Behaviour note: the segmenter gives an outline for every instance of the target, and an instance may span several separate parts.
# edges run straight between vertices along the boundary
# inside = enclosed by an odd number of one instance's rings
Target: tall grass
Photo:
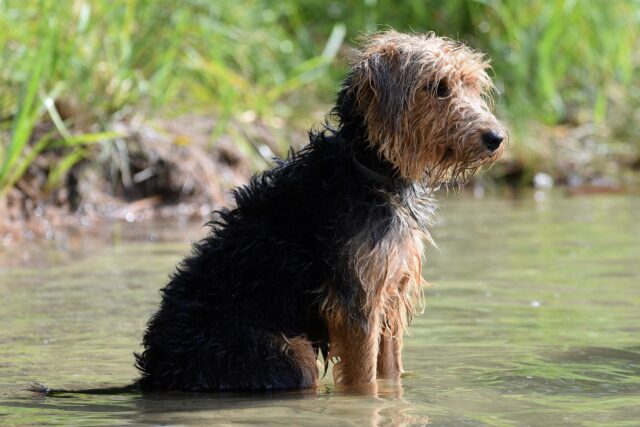
[[[602,124],[613,114],[608,107],[636,89],[638,57],[635,48],[640,40],[640,5],[634,0],[533,0],[528,2],[491,0],[410,1],[370,0],[344,2],[243,0],[213,2],[206,0],[115,0],[107,2],[84,0],[0,0],[0,192],[14,184],[39,153],[55,145],[69,155],[65,168],[84,157],[97,158],[97,153],[123,145],[121,136],[109,132],[113,123],[141,112],[168,116],[191,110],[215,113],[218,122],[211,136],[212,143],[227,130],[228,121],[237,116],[286,119],[294,126],[308,126],[308,115],[330,103],[337,84],[345,69],[344,46],[362,33],[391,26],[400,30],[431,31],[462,39],[491,55],[500,94],[499,109],[516,124],[539,120],[548,124],[589,120]],[[53,123],[48,134],[35,132],[38,123]],[[64,171],[53,168],[50,173],[52,187]]]

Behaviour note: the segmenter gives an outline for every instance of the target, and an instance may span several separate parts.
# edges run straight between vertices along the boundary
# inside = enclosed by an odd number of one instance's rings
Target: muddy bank
[[[47,178],[52,167],[63,158],[64,153],[54,149],[43,152],[30,166],[27,172],[0,202],[0,243],[41,238],[54,239],[61,235],[83,231],[91,232],[92,226],[107,221],[139,222],[154,219],[178,218],[203,222],[213,210],[232,203],[230,189],[246,183],[252,172],[269,167],[273,156],[282,153],[288,143],[300,148],[307,140],[304,130],[294,131],[288,134],[253,117],[243,121],[225,124],[225,134],[216,136],[216,121],[209,116],[188,115],[172,120],[147,120],[139,118],[113,124],[111,128],[123,137],[95,147],[88,156],[69,171],[58,188],[47,189]],[[562,185],[568,195],[634,192],[640,166],[640,157],[632,144],[612,144],[591,125],[573,127],[536,128],[531,134],[536,138],[530,141],[513,139],[504,157],[490,171],[475,177],[468,187],[478,198],[490,191],[514,195],[521,187],[532,186],[544,189]]]
[[[208,216],[212,210],[231,202],[229,189],[245,183],[256,166],[250,163],[250,156],[244,153],[227,137],[218,138],[213,145],[209,141],[215,122],[206,117],[187,116],[171,121],[147,121],[140,120],[118,123],[112,127],[123,137],[93,150],[91,157],[78,163],[68,172],[59,188],[47,189],[47,178],[52,167],[62,159],[63,153],[55,150],[44,151],[30,166],[26,174],[6,195],[0,203],[0,235],[3,243],[32,238],[55,238],[56,234],[85,230],[90,231],[92,225],[103,221],[122,220],[130,222],[179,216],[199,220]],[[267,145],[272,144],[268,132],[264,132],[258,144]],[[253,128],[261,128],[258,122]]]

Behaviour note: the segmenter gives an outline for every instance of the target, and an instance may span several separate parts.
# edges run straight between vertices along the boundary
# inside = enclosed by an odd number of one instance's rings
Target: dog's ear
[[[375,51],[364,56],[353,68],[353,81],[355,85],[357,102],[366,119],[370,131],[374,131],[381,136],[380,131],[388,135],[397,135],[401,134],[413,91],[412,83],[415,79],[410,73],[410,65],[406,60],[405,55],[392,42],[378,47]]]
[[[387,50],[377,53],[366,59],[364,66],[367,71],[367,79],[369,84],[367,89],[372,91],[372,99],[373,105],[369,105],[376,117],[376,121],[383,123],[391,127],[394,132],[398,130],[402,120],[402,115],[407,109],[410,90],[407,83],[410,80],[402,78],[402,67],[400,55],[395,49],[387,49]]]

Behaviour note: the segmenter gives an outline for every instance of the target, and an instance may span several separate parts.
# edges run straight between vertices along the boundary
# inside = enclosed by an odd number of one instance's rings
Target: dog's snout
[[[484,144],[490,151],[495,151],[500,145],[504,139],[504,135],[498,131],[491,130],[483,133],[481,137]]]

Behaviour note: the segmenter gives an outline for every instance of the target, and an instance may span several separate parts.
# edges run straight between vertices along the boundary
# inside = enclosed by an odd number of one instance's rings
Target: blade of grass
[[[5,158],[0,167],[0,187],[6,187],[6,179],[16,161],[19,157],[24,147],[28,142],[33,130],[38,114],[38,109],[36,103],[38,90],[43,74],[47,59],[43,52],[38,52],[36,56],[29,80],[27,82],[25,90],[25,94],[21,102],[19,113],[15,118],[13,124],[13,128],[10,142],[5,154]]]
[[[331,33],[326,43],[321,55],[312,58],[304,62],[293,70],[293,75],[281,84],[274,87],[265,94],[268,103],[272,103],[285,94],[294,90],[318,78],[320,74],[333,60],[337,54],[346,34],[346,29],[344,24],[339,23],[334,25]]]
[[[76,147],[60,161],[56,163],[49,173],[47,179],[46,190],[50,191],[55,188],[60,186],[62,180],[71,168],[84,158],[87,152],[84,147]]]
[[[39,139],[37,143],[33,147],[27,154],[17,161],[6,181],[5,190],[14,185],[24,174],[40,153],[44,151],[47,146],[51,143],[54,134],[50,132],[50,133]],[[2,188],[0,190],[0,197],[3,193]]]

